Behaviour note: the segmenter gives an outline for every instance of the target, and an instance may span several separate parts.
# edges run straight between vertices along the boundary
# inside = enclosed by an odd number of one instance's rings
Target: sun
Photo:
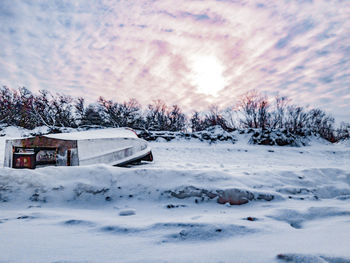
[[[192,72],[193,74],[191,78],[192,80],[192,84],[196,87],[198,92],[204,94],[213,96],[217,96],[218,92],[223,89],[226,85],[226,81],[223,75],[224,67],[220,61],[214,56],[198,56],[192,59]]]

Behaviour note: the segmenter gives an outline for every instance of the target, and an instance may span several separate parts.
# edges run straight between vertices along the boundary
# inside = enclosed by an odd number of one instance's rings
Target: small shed
[[[93,130],[69,133],[52,134],[32,137],[6,140],[4,164],[5,167],[22,168],[33,168],[52,165],[55,166],[72,166],[98,164],[101,163],[119,166],[123,166],[131,163],[143,161],[153,161],[151,149],[146,141],[137,137],[136,133],[130,129],[126,128],[111,128],[109,129]]]

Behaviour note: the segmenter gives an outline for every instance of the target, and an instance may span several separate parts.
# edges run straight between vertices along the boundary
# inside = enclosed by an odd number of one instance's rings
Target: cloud
[[[179,103],[187,111],[206,109],[212,102],[224,107],[235,103],[239,95],[250,89],[257,89],[265,93],[286,95],[293,99],[295,103],[327,109],[337,117],[350,121],[350,47],[350,22],[347,15],[350,5],[347,1],[329,2],[325,0],[315,1],[245,1],[241,0],[173,1],[168,0],[160,1],[143,0],[137,1],[121,1],[99,0],[94,2],[61,0],[18,1],[2,0],[0,5],[0,84],[15,88],[24,85],[35,91],[42,89],[85,97],[93,102],[99,95],[119,101],[135,98],[145,105],[155,99],[161,98],[169,104]],[[212,56],[222,64],[226,87],[221,90],[216,97],[199,93],[192,80],[195,71],[193,61],[204,56]]]
[[[314,23],[311,19],[307,19],[303,21],[294,25],[289,29],[288,28],[288,32],[287,36],[283,37],[284,38],[279,39],[275,46],[278,49],[285,48],[288,44],[290,42],[299,35],[301,35],[309,31],[314,28]]]

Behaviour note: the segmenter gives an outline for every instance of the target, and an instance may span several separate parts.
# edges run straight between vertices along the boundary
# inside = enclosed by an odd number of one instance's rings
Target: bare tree
[[[319,109],[311,109],[308,113],[308,115],[307,128],[311,131],[318,134],[322,137],[330,141],[334,141],[336,140],[335,135],[334,122],[335,124],[334,118],[329,115],[326,114],[323,110]]]
[[[100,114],[100,113],[98,105],[90,104],[89,104],[85,110],[81,121],[80,126],[105,126],[104,120]]]
[[[212,105],[210,108],[208,113],[206,115],[205,113],[204,123],[204,127],[207,128],[213,126],[219,126],[223,128],[225,130],[229,130],[229,128],[227,124],[226,125],[226,121],[223,116],[217,105]]]
[[[0,89],[0,123],[3,123],[11,125],[14,118],[14,113],[15,113],[13,109],[14,107],[14,102],[13,93],[10,89],[5,86],[2,86]]]
[[[181,131],[185,129],[186,123],[186,116],[182,112],[178,105],[173,105],[171,109],[169,109],[168,114],[168,118],[170,122],[168,127],[170,131]]]
[[[102,111],[102,115],[105,119],[107,125],[114,127],[122,127],[141,128],[143,125],[143,121],[141,107],[139,103],[138,103],[136,99],[130,99],[128,102],[120,103],[113,102],[112,100],[107,100],[102,97],[100,97],[98,102],[100,106]]]
[[[190,125],[192,132],[194,132],[201,131],[205,129],[204,121],[202,117],[201,118],[201,113],[197,111],[194,111],[190,119]]]
[[[287,107],[287,113],[285,126],[287,130],[295,134],[303,134],[303,129],[307,126],[308,114],[304,109],[304,108],[299,106],[293,105],[291,105]]]
[[[228,128],[231,130],[235,130],[239,125],[239,114],[236,108],[232,107],[228,107],[230,108],[226,108],[222,113],[222,115]]]
[[[75,99],[74,106],[75,121],[77,126],[79,126],[82,122],[85,115],[86,110],[85,105],[85,99],[83,97],[79,97]]]
[[[259,99],[258,106],[258,128],[266,129],[269,125],[270,114],[268,110],[269,108],[269,103],[266,97],[262,97]]]
[[[276,96],[275,99],[275,108],[273,112],[271,114],[271,127],[274,128],[283,128],[285,125],[285,117],[289,100],[287,97],[283,96]]]
[[[40,90],[38,96],[35,96],[32,105],[34,117],[36,118],[38,124],[40,125],[44,125],[48,127],[52,128],[56,126],[56,114],[52,105],[52,96],[48,91],[44,90]]]
[[[167,130],[168,126],[168,121],[167,112],[168,108],[166,104],[161,100],[155,100],[153,103],[148,105],[148,110],[146,116],[146,128],[152,130]]]
[[[63,127],[74,127],[75,125],[75,120],[73,114],[73,98],[69,96],[60,94],[56,94],[58,95],[52,97],[52,104],[53,110],[55,114],[56,124],[56,126]]]
[[[239,100],[238,107],[243,117],[240,119],[240,123],[246,128],[258,128],[258,95],[256,91],[250,91],[241,96]]]
[[[14,110],[13,118],[14,124],[24,128],[31,129],[35,128],[38,124],[35,117],[34,116],[32,107],[34,98],[33,94],[26,88],[25,87],[21,87],[16,91],[14,93],[13,98],[13,107],[14,105],[13,112]]]
[[[268,110],[269,108],[269,103],[267,97],[260,94],[254,90],[248,92],[241,96],[239,100],[238,107],[242,115],[240,121],[243,127],[250,128],[261,128],[265,129],[269,124],[269,120],[270,114]]]
[[[124,126],[137,129],[143,128],[144,124],[144,122],[142,114],[141,106],[137,100],[133,98],[128,101],[123,103],[122,108],[124,112]]]

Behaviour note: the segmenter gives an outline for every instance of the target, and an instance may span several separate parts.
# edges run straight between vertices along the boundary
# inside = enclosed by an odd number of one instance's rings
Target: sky
[[[35,92],[42,89],[74,96],[82,96],[93,102],[100,96],[120,102],[134,97],[144,106],[156,99],[161,99],[169,105],[178,104],[186,111],[203,110],[214,104],[222,108],[235,105],[239,96],[253,89],[269,96],[287,96],[296,104],[312,107],[319,107],[341,120],[350,121],[350,1],[344,0],[209,0],[205,1],[179,0],[136,0],[132,1],[102,0],[91,1],[85,0],[0,0],[0,84],[13,88],[24,86]]]

